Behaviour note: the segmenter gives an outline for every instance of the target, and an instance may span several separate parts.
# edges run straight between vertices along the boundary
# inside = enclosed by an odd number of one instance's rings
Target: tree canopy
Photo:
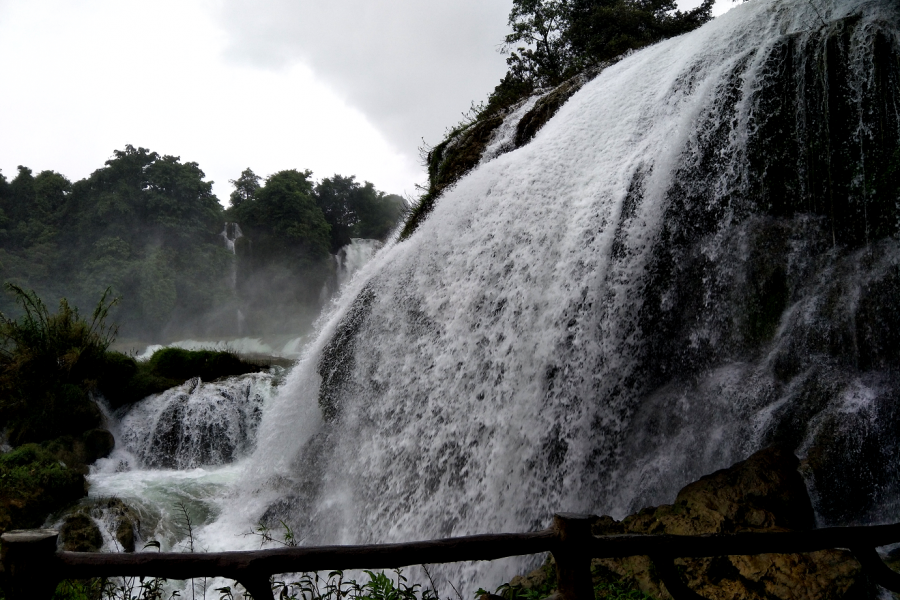
[[[122,325],[126,336],[149,341],[176,335],[215,336],[241,334],[242,323],[258,334],[291,319],[293,314],[315,314],[334,275],[335,264],[330,254],[354,237],[386,238],[407,208],[402,198],[381,193],[370,183],[358,184],[353,177],[334,176],[315,182],[310,171],[285,170],[264,179],[247,168],[232,182],[231,207],[224,211],[198,163],[128,145],[85,179],[73,183],[51,170],[36,174],[21,165],[11,182],[0,173],[0,282],[8,281],[48,299],[66,298],[75,306],[87,306],[108,288],[123,299],[110,316]],[[244,231],[233,250],[222,238],[226,220],[238,224],[229,231]],[[7,296],[0,293],[0,312],[15,316],[22,310]],[[271,324],[265,324],[254,315],[265,315]]]
[[[505,39],[504,51],[508,53],[509,78],[514,81],[527,81],[538,87],[556,85],[587,67],[601,63],[624,53],[691,30],[711,19],[714,0],[704,0],[699,7],[689,11],[678,11],[676,0],[514,0],[509,17],[510,32]]]

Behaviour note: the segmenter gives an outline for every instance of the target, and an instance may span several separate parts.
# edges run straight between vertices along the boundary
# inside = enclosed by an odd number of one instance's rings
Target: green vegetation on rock
[[[105,324],[105,320],[116,299],[108,300],[104,294],[89,320],[80,316],[77,309],[70,306],[65,299],[60,301],[58,312],[52,315],[37,295],[9,283],[7,289],[13,293],[24,314],[17,321],[0,313],[0,421],[7,427],[10,441],[14,445],[47,440],[71,433],[79,433],[100,426],[100,412],[88,394],[94,390],[105,360],[106,350],[116,335],[116,328]]]
[[[85,483],[83,475],[61,463],[52,452],[36,444],[26,444],[0,456],[0,532],[12,529],[40,527],[48,515],[76,501],[85,495]]]
[[[518,148],[528,143],[541,128],[575,92],[607,66],[615,62],[631,51],[689,31],[710,20],[714,0],[703,0],[699,7],[685,12],[678,11],[675,0],[514,0],[509,17],[510,32],[506,37],[503,49],[507,54],[508,71],[486,101],[471,108],[460,124],[450,129],[439,144],[421,149],[428,176],[428,183],[406,220],[400,238],[408,238],[433,209],[438,198],[459,179],[478,164],[491,138],[506,116],[532,95],[541,94],[540,98],[517,124],[514,147]]]

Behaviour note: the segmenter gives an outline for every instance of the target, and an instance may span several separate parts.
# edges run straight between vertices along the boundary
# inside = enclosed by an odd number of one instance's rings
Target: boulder
[[[118,545],[117,551],[134,552],[138,533],[140,528],[140,521],[138,512],[120,499],[115,497],[90,500],[83,504],[74,512],[64,518],[60,531],[63,550],[79,552],[97,552],[102,548],[103,538],[100,527],[104,527]]]
[[[799,461],[789,449],[771,446],[730,467],[706,476],[682,489],[673,504],[645,509],[618,522],[609,517],[601,517],[593,528],[596,535],[627,533],[690,535],[747,531],[809,530],[816,526],[813,508],[803,480],[798,471]],[[847,551],[826,550],[814,553],[793,555],[770,554],[729,556],[698,559],[681,559],[675,560],[689,587],[707,598],[718,600],[771,599],[799,600],[864,598],[868,595],[860,564]],[[649,557],[638,556],[621,559],[597,559],[592,562],[598,570],[629,581],[642,591],[662,599],[670,597],[650,566]]]
[[[97,552],[101,549],[103,542],[101,531],[97,525],[87,512],[80,511],[66,517],[60,530],[60,534],[63,550],[75,552]]]
[[[124,552],[134,552],[137,532],[140,528],[140,519],[137,511],[118,498],[109,498],[98,503],[98,506],[105,511],[107,520],[111,522],[114,526],[114,535],[116,540]]]
[[[91,464],[99,459],[108,457],[113,451],[115,444],[115,439],[110,431],[103,429],[95,429],[87,431],[83,434],[84,454],[84,463]]]
[[[712,473],[686,486],[677,494],[674,504],[646,508],[619,521],[607,516],[597,517],[592,526],[593,535],[650,534],[688,535],[761,531],[807,530],[815,527],[815,516],[805,484],[798,471],[799,461],[788,448],[775,446],[763,450],[729,468]],[[709,600],[846,600],[870,597],[868,585],[858,562],[845,550],[827,550],[813,553],[793,555],[771,554],[727,556],[698,559],[679,559],[675,561],[689,587]],[[618,559],[593,559],[592,566],[597,597],[641,597],[638,591],[661,600],[671,598],[647,556],[632,556]],[[526,576],[519,576],[510,581],[511,598],[544,597],[556,586],[551,557],[546,565]]]

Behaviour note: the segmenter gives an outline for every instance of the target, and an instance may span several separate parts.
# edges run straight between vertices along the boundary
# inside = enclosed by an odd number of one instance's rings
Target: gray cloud
[[[299,60],[311,67],[318,76],[370,119],[400,151],[413,155],[423,139],[432,144],[439,141],[446,127],[454,125],[472,101],[484,100],[505,72],[505,57],[496,52],[507,31],[506,22],[512,0],[306,0],[224,0],[220,17],[230,40],[228,58],[275,70]]]

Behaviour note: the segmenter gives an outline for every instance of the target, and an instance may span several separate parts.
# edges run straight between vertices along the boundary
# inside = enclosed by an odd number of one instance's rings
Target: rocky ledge
[[[673,504],[646,508],[619,521],[607,516],[598,517],[592,528],[595,535],[636,534],[665,534],[688,535],[760,531],[808,530],[815,527],[815,516],[805,484],[798,471],[799,461],[789,449],[771,446],[728,468],[703,477],[680,490]],[[829,600],[866,598],[875,596],[858,563],[847,551],[827,550],[813,553],[792,555],[770,554],[675,560],[689,588],[711,600]],[[661,599],[671,598],[645,555],[618,559],[595,559],[592,563],[598,599],[607,595],[606,590],[632,590],[636,597],[647,595]],[[513,578],[506,596],[526,597],[552,589],[553,570],[546,566],[528,575]]]

